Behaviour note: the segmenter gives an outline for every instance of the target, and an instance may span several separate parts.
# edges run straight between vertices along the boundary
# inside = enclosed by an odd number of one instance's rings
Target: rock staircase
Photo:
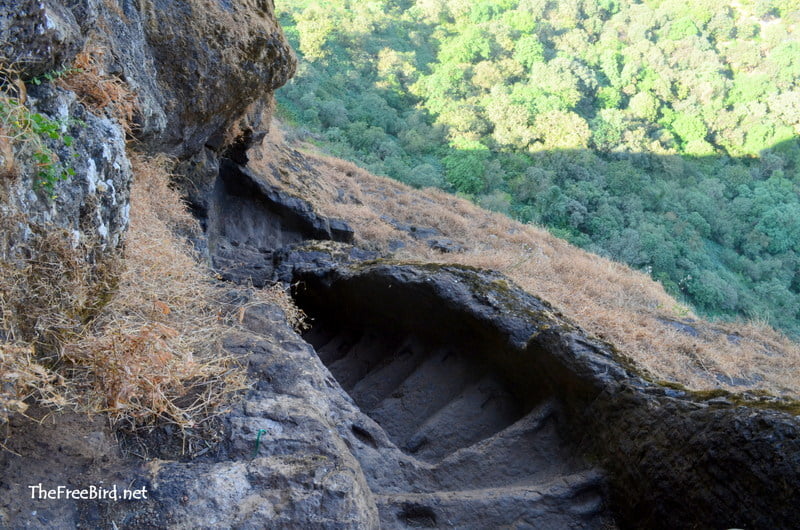
[[[558,432],[561,408],[554,397],[527,407],[514,395],[501,376],[484,359],[483,353],[436,346],[415,337],[397,336],[373,329],[345,329],[320,323],[304,336],[315,347],[319,356],[357,405],[380,426],[393,444],[407,456],[397,465],[416,468],[407,483],[393,485],[387,492],[378,484],[371,484],[384,528],[444,527],[451,528],[601,528],[609,522],[604,506],[604,483],[602,474],[575,456]],[[359,439],[366,444],[374,444],[374,436],[362,428]],[[362,462],[366,477],[370,480],[369,462]]]

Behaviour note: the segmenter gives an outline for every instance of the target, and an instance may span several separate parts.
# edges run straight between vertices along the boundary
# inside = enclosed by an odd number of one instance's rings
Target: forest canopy
[[[372,171],[418,187],[433,186],[468,196],[479,204],[525,222],[536,223],[579,246],[646,271],[705,315],[762,319],[800,338],[800,19],[797,0],[679,0],[330,0],[276,3],[279,17],[301,60],[297,76],[278,93],[279,111],[305,138]]]

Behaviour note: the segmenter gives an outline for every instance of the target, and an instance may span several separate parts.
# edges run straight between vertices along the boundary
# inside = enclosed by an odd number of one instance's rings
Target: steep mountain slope
[[[646,272],[704,315],[759,318],[800,338],[800,279],[797,275],[800,234],[800,61],[800,8],[793,0],[763,1],[595,0],[381,0],[363,5],[345,0],[332,0],[321,10],[317,2],[276,2],[277,13],[299,55],[298,74],[279,95],[279,111],[307,139],[375,174],[387,175],[416,187],[431,186],[463,194],[484,207],[544,226],[563,239]]]
[[[594,335],[608,341],[653,379],[682,384],[697,389],[764,390],[777,395],[800,396],[800,381],[795,377],[800,361],[800,346],[765,326],[750,324],[713,324],[695,316],[646,275],[625,266],[577,249],[543,230],[509,220],[506,216],[479,209],[467,201],[430,189],[419,191],[383,177],[376,177],[350,163],[320,155],[313,146],[305,145],[302,153],[286,147],[276,128],[261,147],[252,150],[250,165],[273,184],[304,196],[325,214],[347,220],[354,229],[356,242],[398,259],[445,263],[457,263],[501,271],[521,286],[553,303],[559,311]]]

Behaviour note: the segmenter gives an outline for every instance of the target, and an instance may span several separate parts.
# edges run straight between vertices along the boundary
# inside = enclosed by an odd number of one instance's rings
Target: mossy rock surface
[[[304,263],[302,249],[292,254],[296,299],[310,314],[345,327],[358,323],[378,333],[423,336],[431,343],[475,350],[508,381],[514,393],[527,407],[554,398],[562,409],[559,431],[581,456],[604,469],[608,478],[608,502],[621,526],[674,527],[786,527],[800,515],[800,508],[792,501],[795,485],[800,483],[800,422],[796,403],[765,396],[719,392],[694,392],[676,385],[660,384],[647,380],[609,344],[590,337],[555,312],[550,305],[518,288],[497,272],[452,265],[408,263],[379,259],[360,261],[341,251],[320,260],[318,247],[314,258]]]

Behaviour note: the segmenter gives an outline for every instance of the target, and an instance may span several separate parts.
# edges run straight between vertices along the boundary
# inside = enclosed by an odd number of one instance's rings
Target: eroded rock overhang
[[[794,415],[771,409],[757,398],[738,397],[714,398],[650,383],[626,367],[626,361],[608,345],[591,338],[565,320],[546,303],[520,290],[498,273],[453,266],[406,264],[386,261],[354,262],[344,249],[330,253],[329,261],[320,260],[321,246],[312,244],[283,254],[293,264],[291,278],[299,305],[322,325],[342,329],[367,329],[384,336],[408,335],[479,356],[473,361],[497,374],[524,413],[548,401],[558,408],[557,434],[571,449],[572,455],[604,470],[608,480],[608,501],[622,526],[673,527],[692,525],[703,527],[783,527],[797,518],[796,485],[800,483],[800,424]]]

